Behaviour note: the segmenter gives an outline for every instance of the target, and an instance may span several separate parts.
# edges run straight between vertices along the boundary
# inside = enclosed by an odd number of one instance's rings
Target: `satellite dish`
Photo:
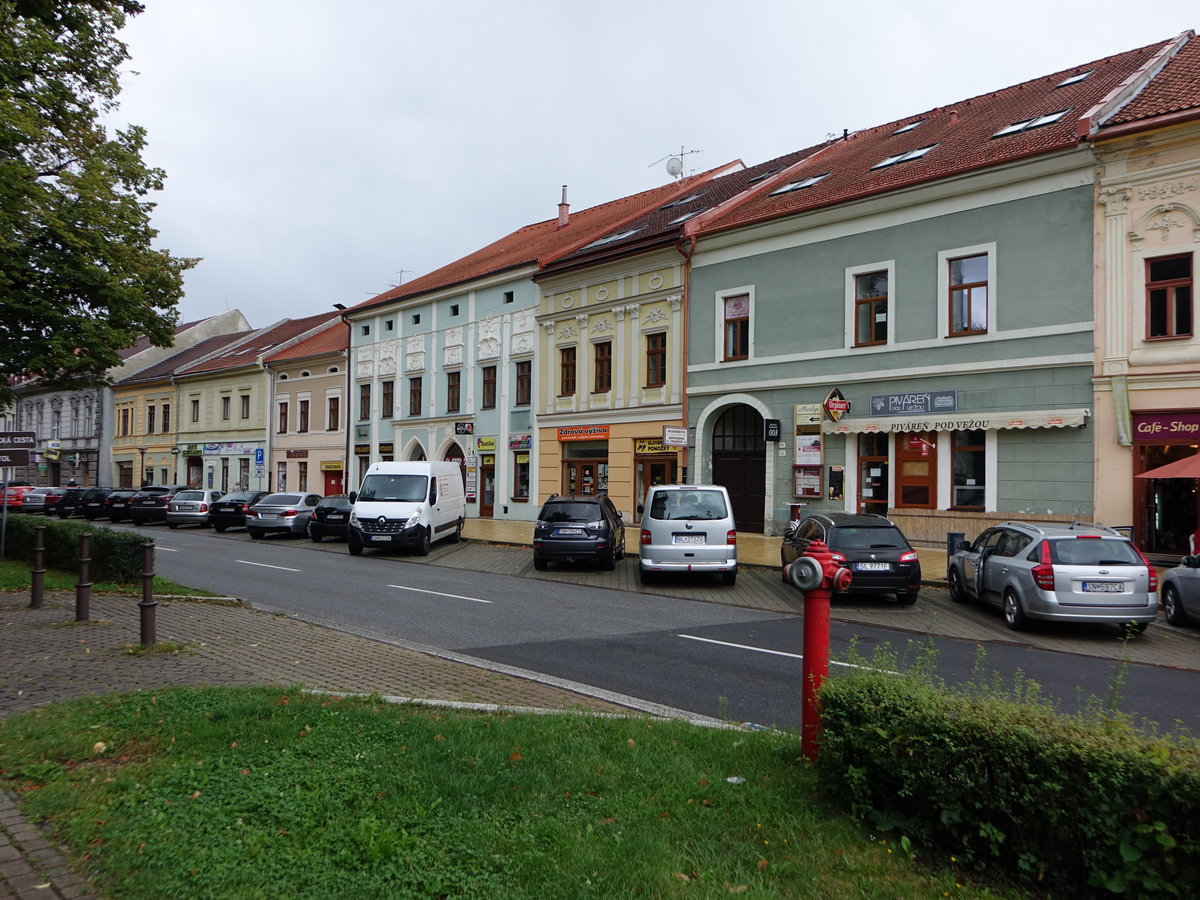
[[[680,158],[672,156],[668,158],[666,165],[666,169],[669,175],[673,177],[679,177],[683,170],[683,164]]]

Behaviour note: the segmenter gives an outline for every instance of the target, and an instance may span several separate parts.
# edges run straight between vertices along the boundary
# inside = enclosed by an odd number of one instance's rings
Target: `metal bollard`
[[[46,570],[44,564],[44,537],[46,526],[40,525],[35,527],[34,563],[32,571],[31,600],[28,608],[41,608],[44,604],[44,578]]]
[[[76,622],[87,622],[90,617],[90,604],[92,583],[89,579],[90,557],[90,541],[91,533],[86,532],[80,535],[80,549],[79,564],[80,568],[79,581],[76,586]]]
[[[141,631],[140,640],[141,646],[150,646],[156,642],[156,609],[158,602],[153,599],[153,573],[154,542],[145,542],[143,546],[143,597],[139,602]]]

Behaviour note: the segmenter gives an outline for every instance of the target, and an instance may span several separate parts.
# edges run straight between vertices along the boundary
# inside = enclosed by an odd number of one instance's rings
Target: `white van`
[[[658,574],[705,572],[718,574],[724,585],[735,585],[738,568],[735,526],[731,503],[726,488],[719,485],[656,485],[650,487],[642,507],[639,571],[642,584],[651,583]]]
[[[448,462],[409,461],[375,463],[369,467],[359,490],[348,495],[352,505],[347,536],[349,553],[359,556],[366,547],[388,548],[398,546],[415,547],[420,555],[428,555],[432,542],[443,539],[456,543],[461,535],[466,516],[465,495],[459,464]]]

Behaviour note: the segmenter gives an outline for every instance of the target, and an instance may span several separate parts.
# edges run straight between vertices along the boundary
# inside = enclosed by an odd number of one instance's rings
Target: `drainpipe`
[[[687,235],[689,243],[686,249],[678,243],[675,248],[684,256],[683,285],[683,305],[681,355],[681,418],[684,428],[689,430],[688,409],[687,379],[688,359],[688,349],[690,330],[690,275],[691,263],[697,240],[695,234]],[[690,471],[690,446],[685,446],[683,456],[683,467],[689,470],[689,483],[696,483],[695,474]]]
[[[340,312],[341,319],[347,328],[347,343],[345,363],[345,388],[343,400],[339,414],[341,418],[345,434],[343,480],[342,493],[349,494],[352,489],[350,479],[350,467],[352,444],[352,433],[349,427],[351,404],[351,398],[350,393],[352,385],[351,380],[352,326],[348,318],[346,307],[339,303],[334,303],[333,307]]]

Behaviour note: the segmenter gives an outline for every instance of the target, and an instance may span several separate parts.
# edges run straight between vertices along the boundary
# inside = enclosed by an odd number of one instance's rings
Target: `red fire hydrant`
[[[785,573],[789,583],[804,593],[804,639],[803,643],[801,748],[806,758],[812,761],[816,759],[821,728],[818,692],[828,675],[830,632],[830,607],[831,591],[843,592],[848,589],[852,578],[850,570],[835,563],[827,545],[821,540],[810,541],[805,555],[786,566]]]

